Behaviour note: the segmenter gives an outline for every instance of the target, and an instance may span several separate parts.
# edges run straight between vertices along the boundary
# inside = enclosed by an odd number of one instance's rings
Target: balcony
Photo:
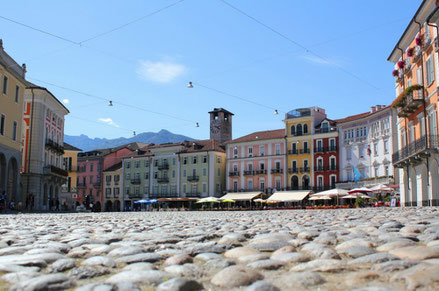
[[[337,152],[338,149],[337,146],[331,146],[326,148],[328,152]]]
[[[428,50],[433,43],[432,39],[430,38],[432,37],[425,37],[424,43],[422,45],[422,50],[424,51]]]
[[[332,165],[328,166],[327,168],[327,171],[337,171],[338,169],[339,168],[335,165],[330,166]]]
[[[64,154],[64,147],[61,145],[57,143],[50,139],[46,139],[45,145],[47,149],[51,150],[52,151],[56,152],[61,155]]]
[[[317,153],[321,153],[325,152],[325,148],[323,147],[316,147],[315,149],[314,147],[314,152]]]
[[[50,166],[45,166],[43,169],[43,173],[46,174],[52,174],[60,176],[67,177],[68,176],[68,172],[60,168],[59,168],[52,165],[48,165]]]
[[[271,169],[271,174],[283,174],[283,169],[279,168],[275,168],[277,169]]]
[[[240,172],[238,171],[233,171],[229,172],[229,174],[230,177],[236,176],[240,176]]]
[[[298,173],[299,172],[299,168],[288,168],[288,173],[291,174]]]
[[[165,163],[158,165],[158,169],[161,170],[167,170],[169,169],[169,165],[168,163]]]
[[[267,170],[263,169],[258,169],[260,170],[255,170],[254,173],[254,175],[263,175],[267,173]]]
[[[306,149],[300,149],[299,152],[301,154],[309,154],[310,153],[310,149],[308,148],[304,148]]]
[[[321,172],[325,171],[325,168],[322,166],[316,166],[315,168],[314,166],[314,171],[317,172]]]
[[[418,47],[416,47],[413,58],[413,63],[417,63],[421,58],[422,54],[422,50]]]
[[[298,154],[298,150],[297,149],[295,150],[288,150],[288,154],[293,155],[297,155]]]
[[[401,168],[407,165],[413,165],[421,161],[426,158],[432,153],[437,153],[438,143],[438,135],[426,135],[404,147],[392,155],[392,162],[394,167]]]
[[[254,171],[252,170],[248,170],[244,171],[244,174],[245,176],[250,175],[254,175]]]
[[[157,177],[157,182],[160,183],[167,183],[169,182],[169,178],[167,177],[159,177],[158,179]]]
[[[130,199],[137,198],[141,198],[144,196],[140,193],[127,193],[127,194]]]
[[[199,192],[192,192],[191,193],[187,193],[186,192],[185,197],[200,197],[201,193]]]
[[[187,181],[191,182],[195,182],[199,181],[199,176],[195,175],[191,175],[193,176],[187,176]]]
[[[134,178],[130,180],[131,184],[137,185],[142,183],[141,182],[140,178]]]
[[[407,91],[408,89],[406,96],[402,96],[398,97],[395,101],[394,106],[399,108],[398,115],[398,117],[404,118],[409,116],[422,106],[424,103],[424,95],[423,88],[419,89],[416,89],[420,87],[417,87],[412,86],[406,89]]]
[[[309,173],[310,172],[310,168],[308,167],[301,167],[300,170],[301,173]]]

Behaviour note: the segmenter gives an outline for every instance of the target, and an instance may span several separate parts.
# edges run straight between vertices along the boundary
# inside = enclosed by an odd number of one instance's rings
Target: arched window
[[[298,136],[302,135],[302,125],[300,124],[298,124],[296,130],[296,135]]]
[[[303,126],[303,132],[304,134],[308,134],[308,126],[309,125],[305,124]]]
[[[290,133],[291,135],[295,135],[296,133],[296,129],[295,125],[292,125],[290,129]]]

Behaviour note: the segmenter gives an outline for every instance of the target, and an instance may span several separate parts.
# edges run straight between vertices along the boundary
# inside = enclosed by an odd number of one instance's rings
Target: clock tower
[[[210,138],[218,141],[221,143],[228,141],[232,139],[232,117],[234,114],[222,108],[214,108],[214,110],[209,112],[210,116]]]

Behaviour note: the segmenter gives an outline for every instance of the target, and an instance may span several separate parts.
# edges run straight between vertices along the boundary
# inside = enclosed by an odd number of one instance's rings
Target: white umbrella
[[[318,196],[314,196],[310,198],[308,199],[310,200],[318,200],[322,199]]]
[[[383,191],[394,191],[394,189],[390,187],[383,184],[378,184],[378,185],[371,187],[370,190],[378,192]]]
[[[316,193],[310,196],[313,197],[318,196],[316,197],[324,196],[335,197],[339,196],[346,195],[348,194],[348,190],[337,188],[333,188],[335,189],[332,189]]]
[[[371,197],[366,195],[361,195],[360,198],[367,199],[371,199]]]
[[[346,199],[351,198],[351,199],[359,197],[359,196],[351,194],[352,195],[349,195],[341,197],[342,199]]]
[[[355,188],[347,192],[350,194],[358,193],[367,192],[374,192],[368,188],[364,187],[360,187],[362,188]]]

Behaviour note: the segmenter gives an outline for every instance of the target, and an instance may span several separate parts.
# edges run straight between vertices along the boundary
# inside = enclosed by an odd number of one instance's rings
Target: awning
[[[301,201],[311,193],[311,191],[306,190],[308,191],[280,191],[276,192],[267,199],[268,201],[283,202],[294,202]]]
[[[160,202],[182,202],[197,201],[197,199],[195,198],[180,197],[178,198],[158,198],[157,201]]]
[[[247,201],[257,198],[263,194],[262,192],[238,192],[236,193],[228,193],[220,198],[221,200],[225,200],[225,199],[229,200],[229,199],[237,201]]]

